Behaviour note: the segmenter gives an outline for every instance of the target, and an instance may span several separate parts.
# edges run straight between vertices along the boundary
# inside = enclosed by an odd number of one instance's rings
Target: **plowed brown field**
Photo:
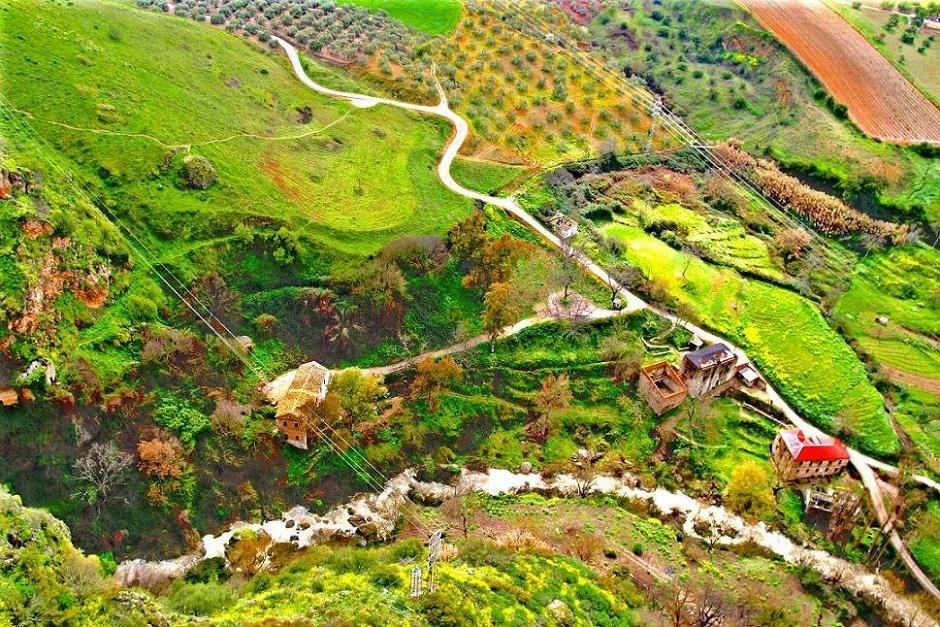
[[[792,50],[826,87],[836,100],[847,105],[850,117],[866,134],[883,140],[900,143],[940,142],[940,110],[927,99],[858,32],[833,11],[817,0],[738,0],[747,7],[760,23]]]

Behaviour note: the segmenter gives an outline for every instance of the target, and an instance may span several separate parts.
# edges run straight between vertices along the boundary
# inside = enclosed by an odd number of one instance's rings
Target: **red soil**
[[[929,101],[857,31],[819,0],[741,0],[761,24],[791,49],[794,53],[819,79],[837,101],[847,105],[850,118],[866,133],[873,137],[897,143],[940,142],[940,109]]]

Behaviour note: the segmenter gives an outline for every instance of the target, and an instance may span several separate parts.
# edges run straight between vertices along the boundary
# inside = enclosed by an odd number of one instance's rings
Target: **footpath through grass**
[[[450,132],[443,122],[387,107],[356,109],[344,102],[317,95],[299,83],[284,59],[241,39],[205,25],[115,5],[83,2],[53,10],[48,2],[24,0],[2,10],[3,91],[15,107],[31,114],[31,124],[88,179],[100,179],[120,208],[132,207],[136,227],[168,242],[167,255],[181,242],[228,233],[238,225],[278,222],[346,254],[369,255],[397,236],[444,232],[449,225],[469,212],[470,202],[444,189],[437,177],[434,164]],[[207,157],[218,172],[218,182],[204,192],[181,189],[174,160],[189,152]],[[179,156],[173,157],[173,145],[188,145]],[[60,125],[100,130],[73,130]]]
[[[883,406],[883,400],[868,379],[865,367],[841,337],[827,325],[815,305],[793,292],[755,280],[747,280],[733,270],[716,268],[696,258],[677,251],[638,228],[612,223],[604,230],[626,243],[625,258],[645,270],[675,298],[693,307],[702,323],[741,345],[797,411],[824,429],[831,430],[838,421],[854,433],[850,440],[861,449],[879,456],[896,455],[898,443]]]

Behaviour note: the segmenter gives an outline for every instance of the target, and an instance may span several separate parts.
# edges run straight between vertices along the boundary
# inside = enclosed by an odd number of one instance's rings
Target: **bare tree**
[[[616,299],[621,288],[631,289],[648,279],[640,268],[624,263],[618,263],[607,270],[607,284],[611,292],[612,306],[616,308]]]
[[[576,489],[579,497],[584,498],[592,491],[597,476],[597,472],[593,463],[590,460],[586,459],[576,463],[576,468],[572,475],[575,482]]]
[[[716,627],[723,624],[726,611],[727,601],[724,595],[720,589],[713,585],[707,583],[696,595],[695,607],[692,613],[694,627]]]
[[[119,449],[113,441],[106,444],[96,443],[91,446],[85,456],[77,459],[73,467],[75,474],[75,479],[85,484],[75,495],[90,504],[104,502],[108,500],[114,496],[114,491],[125,479],[127,469],[133,464],[133,456]]]
[[[461,476],[453,485],[453,494],[441,504],[440,509],[444,516],[453,520],[458,524],[465,538],[468,536],[470,525],[478,510],[476,503],[468,497],[479,490],[479,481],[475,479],[469,479],[465,476]]]

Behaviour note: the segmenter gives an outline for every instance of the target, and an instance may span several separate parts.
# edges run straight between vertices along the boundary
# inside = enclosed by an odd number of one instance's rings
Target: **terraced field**
[[[638,228],[620,224],[608,224],[605,233],[625,242],[625,259],[642,268],[671,295],[694,309],[702,323],[741,345],[798,412],[825,429],[832,429],[835,422],[842,422],[854,435],[849,439],[863,450],[879,455],[891,455],[897,452],[898,442],[887,417],[881,397],[869,381],[863,364],[839,335],[829,327],[814,304],[793,292],[758,281],[744,279],[734,270],[717,268],[699,259],[677,251]]]
[[[865,132],[875,138],[898,143],[940,142],[940,109],[930,102],[857,31],[819,0],[741,0],[758,20],[790,48],[794,53],[822,82],[837,101],[846,105],[851,119]]]

